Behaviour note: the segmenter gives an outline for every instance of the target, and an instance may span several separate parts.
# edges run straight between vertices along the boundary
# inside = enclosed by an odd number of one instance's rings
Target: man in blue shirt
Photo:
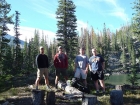
[[[76,56],[75,61],[75,66],[74,73],[75,71],[74,77],[80,79],[80,77],[81,75],[85,86],[87,86],[87,81],[86,81],[88,70],[88,58],[85,54],[85,52],[84,48],[80,48],[79,51],[80,54]]]
[[[101,55],[97,54],[97,52],[95,48],[92,48],[92,53],[94,55],[89,58],[89,69],[91,72],[91,77],[95,84],[96,89],[96,93],[99,93],[99,90],[98,79],[103,90],[103,94],[105,91],[104,76],[104,75],[103,71],[105,67],[105,63],[103,57]]]

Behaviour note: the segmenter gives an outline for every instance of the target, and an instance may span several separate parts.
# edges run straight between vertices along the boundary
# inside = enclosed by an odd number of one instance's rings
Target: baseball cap
[[[40,49],[44,48],[42,47],[44,46],[40,46]]]
[[[62,49],[62,46],[58,46],[58,49]]]

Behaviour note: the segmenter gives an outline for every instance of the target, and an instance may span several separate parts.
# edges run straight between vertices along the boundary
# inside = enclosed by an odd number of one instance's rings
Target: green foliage
[[[89,42],[90,44],[89,39],[89,34],[90,33],[86,32],[86,54],[89,58],[90,54],[90,45]]]
[[[124,48],[123,48],[120,59],[123,65],[123,69],[124,68],[126,67],[125,62],[126,64],[126,53]]]
[[[137,1],[133,2],[134,5],[133,8],[135,11],[136,12],[132,14],[134,15],[132,19],[133,23],[133,32],[134,32],[136,37],[138,38],[140,38],[139,35],[140,37],[140,23],[139,25],[140,18],[139,13],[140,15],[140,1],[139,0],[135,0]],[[139,39],[139,40],[140,40],[140,39]]]
[[[13,23],[12,18],[14,16],[8,16],[8,12],[9,13],[11,9],[10,4],[8,4],[5,0],[1,0],[0,3],[0,15],[1,13],[0,18],[0,25],[1,23],[0,30],[0,75],[2,75],[5,70],[6,72],[6,68],[5,67],[4,69],[6,60],[7,48],[9,47],[8,43],[11,41],[5,37],[7,35],[7,31],[9,31],[8,26],[7,28],[7,24],[12,24]]]
[[[134,65],[131,69],[131,73],[129,74],[128,75],[128,82],[129,82],[133,85],[138,85],[138,79],[140,79],[137,74],[135,66]]]
[[[12,96],[14,96],[18,94],[18,92],[16,88],[11,88],[10,92]]]
[[[76,20],[75,10],[76,6],[74,4],[72,0],[59,0],[58,3],[59,3],[58,6],[56,13],[56,17],[58,21],[57,22],[57,33],[56,33],[58,44],[59,45],[63,46],[67,54],[70,59],[73,59],[75,55],[75,51],[76,51],[78,44],[77,46],[78,42],[77,44],[78,40],[78,37],[76,31],[77,23],[76,25],[77,18]]]
[[[22,62],[23,64],[23,59],[21,51],[20,42],[19,35],[20,37],[19,28],[19,17],[20,13],[18,11],[14,11],[16,12],[15,15],[16,16],[15,19],[15,26],[14,24],[15,36],[13,41],[14,47],[13,51],[14,49],[13,54],[13,69],[12,67],[13,71],[13,73],[12,71],[13,75],[17,75],[20,74],[21,70]]]

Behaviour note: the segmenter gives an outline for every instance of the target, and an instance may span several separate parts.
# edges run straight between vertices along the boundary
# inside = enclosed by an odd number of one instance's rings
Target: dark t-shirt
[[[37,54],[36,60],[36,64],[38,68],[48,68],[49,66],[48,59],[47,55],[43,54],[39,54],[38,56]]]
[[[99,71],[103,70],[102,69],[102,64],[104,61],[103,57],[100,55],[95,55],[97,56],[93,56],[89,58],[89,64],[91,65],[91,69],[94,71],[98,70]]]

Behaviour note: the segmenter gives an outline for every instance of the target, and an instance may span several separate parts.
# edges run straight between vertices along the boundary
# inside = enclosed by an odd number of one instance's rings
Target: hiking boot
[[[96,95],[99,95],[99,91],[96,91]]]

